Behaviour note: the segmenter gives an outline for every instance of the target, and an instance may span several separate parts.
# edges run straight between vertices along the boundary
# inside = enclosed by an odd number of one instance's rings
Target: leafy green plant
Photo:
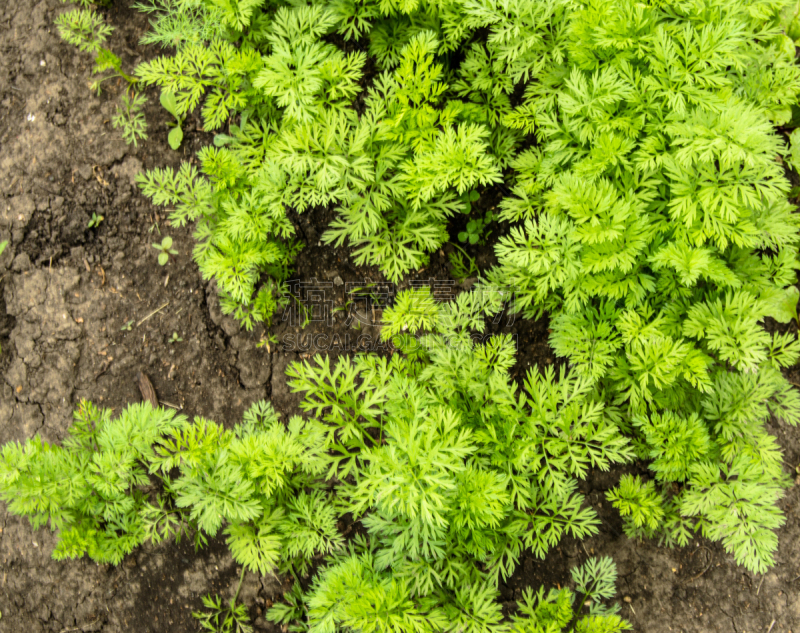
[[[791,2],[785,4],[783,9],[780,14],[781,18],[781,23],[785,30],[786,36],[795,44],[800,38],[800,3],[795,2]]]
[[[86,227],[90,229],[98,227],[103,220],[104,220],[104,216],[100,215],[95,212],[93,212],[91,217]]]
[[[220,596],[205,595],[202,599],[206,611],[196,611],[192,613],[193,617],[198,620],[203,630],[210,631],[214,633],[252,633],[253,629],[250,622],[246,607],[242,604],[236,604],[244,577],[245,571],[243,567],[235,596],[225,606]]]
[[[46,444],[38,436],[21,444],[13,442],[3,446],[0,462],[0,496],[8,505],[9,511],[28,517],[35,529],[47,525],[59,532],[59,542],[52,556],[57,559],[90,555],[94,560],[116,564],[146,538],[143,511],[150,506],[140,489],[149,483],[147,464],[154,454],[153,444],[171,429],[180,426],[183,420],[167,410],[154,410],[147,404],[129,406],[112,422],[110,410],[101,409],[82,401],[75,413],[69,435],[59,447]]]
[[[135,77],[128,74],[122,69],[122,61],[118,56],[108,49],[102,48],[98,51],[92,73],[97,74],[108,73],[96,79],[89,87],[99,95],[101,92],[101,85],[102,83],[115,78],[123,79],[127,84],[128,90],[133,91],[137,80]],[[132,116],[134,129],[141,130],[147,126],[143,117],[136,118],[135,96],[132,102],[129,98],[128,102],[123,101],[121,111],[118,105],[117,112],[118,116],[121,113]],[[128,128],[123,126],[124,130]]]
[[[478,271],[477,265],[474,259],[469,256],[464,250],[454,243],[455,250],[448,254],[448,258],[451,265],[451,273],[457,281],[461,282],[469,277],[477,275]]]
[[[179,111],[175,94],[168,91],[162,91],[160,97],[160,104],[176,119],[171,125],[171,130],[168,136],[168,143],[173,150],[178,150],[183,139],[183,132],[182,127],[185,116],[182,116]]]
[[[135,92],[131,97],[127,94],[122,94],[120,98],[120,102],[116,107],[116,113],[111,120],[112,126],[116,129],[121,127],[123,139],[128,143],[138,147],[138,141],[147,139],[146,129],[147,129],[146,121],[142,109],[147,101],[146,96]]]
[[[351,244],[356,265],[377,265],[392,282],[423,266],[448,237],[449,218],[470,211],[476,188],[495,185],[512,172],[514,191],[500,205],[499,219],[517,223],[497,246],[498,265],[482,284],[490,296],[513,293],[515,310],[530,318],[549,313],[553,350],[569,360],[570,373],[532,372],[520,394],[506,376],[514,348],[503,338],[474,344],[466,330],[480,330],[480,311],[499,309],[467,294],[445,310],[429,296],[400,295],[383,331],[401,352],[388,361],[368,357],[290,369],[294,385],[320,420],[268,431],[301,457],[265,465],[282,474],[266,483],[244,467],[241,444],[267,442],[257,430],[246,436],[215,430],[213,448],[191,424],[173,442],[179,476],[169,489],[198,538],[226,529],[234,556],[252,569],[306,573],[314,557],[330,556],[311,598],[297,593],[291,610],[320,629],[366,626],[360,618],[377,604],[401,605],[397,627],[435,629],[446,619],[462,630],[497,625],[493,583],[511,569],[524,546],[542,556],[563,533],[589,534],[595,523],[574,488],[588,468],[638,457],[650,463],[649,477],[624,477],[608,497],[624,517],[626,533],[684,545],[695,531],[720,541],[747,568],[762,573],[773,561],[776,528],[784,520],[777,503],[787,483],[777,445],[763,424],[771,416],[795,425],[800,418],[800,399],[780,372],[800,357],[795,336],[766,333],[761,321],[796,319],[799,222],[784,169],[797,162],[799,142],[789,152],[774,126],[794,126],[800,82],[792,36],[797,3],[782,0],[602,1],[379,3],[342,1],[279,5],[248,0],[196,2],[153,0],[138,6],[152,17],[147,41],[175,49],[136,68],[137,85],[156,86],[178,125],[196,109],[215,142],[178,169],[153,169],[137,179],[154,203],[171,207],[171,222],[196,225],[193,255],[205,279],[216,281],[222,309],[250,329],[291,299],[284,284],[301,245],[295,235],[294,214],[325,206],[337,215],[321,238],[327,245]],[[98,54],[98,67],[120,70],[101,46],[109,32],[89,13],[61,19],[69,38]],[[344,549],[333,524],[345,512],[361,522],[368,536]],[[461,242],[478,243],[488,222],[485,215],[468,225]],[[154,245],[166,265],[172,240]],[[330,601],[344,595],[353,601],[340,609]],[[457,257],[456,273],[473,272]]]
[[[220,4],[195,2],[189,3],[178,0],[141,0],[132,4],[133,8],[151,16],[150,25],[151,29],[143,35],[140,41],[143,45],[156,44],[164,48],[176,48],[188,43],[195,43],[212,39],[216,35],[224,34],[224,26],[219,18],[225,10]]]
[[[89,9],[73,9],[58,16],[55,21],[60,35],[64,40],[77,47],[82,51],[95,54],[95,64],[92,74],[100,74],[110,70],[111,73],[94,81],[91,86],[92,90],[100,94],[102,82],[117,77],[124,79],[130,87],[137,83],[137,79],[122,70],[121,59],[111,51],[102,46],[113,30],[97,13]]]
[[[772,563],[777,541],[774,529],[785,521],[777,503],[788,481],[782,471],[780,449],[763,424],[771,416],[795,425],[800,419],[800,399],[779,370],[797,362],[800,346],[794,336],[767,333],[759,323],[767,317],[788,321],[787,302],[797,308],[796,274],[800,218],[786,197],[791,186],[777,157],[787,152],[773,125],[787,123],[800,90],[800,73],[782,30],[780,12],[788,3],[752,4],[744,1],[640,4],[627,0],[585,3],[562,12],[554,24],[551,54],[562,56],[560,64],[542,64],[539,81],[528,84],[522,103],[506,115],[506,123],[535,136],[538,143],[512,161],[517,174],[514,195],[502,200],[500,218],[519,222],[496,248],[499,266],[488,274],[488,286],[514,291],[516,310],[531,318],[550,313],[551,344],[578,375],[592,379],[653,474],[650,480],[627,478],[608,496],[624,515],[631,536],[657,536],[669,543],[685,544],[695,531],[723,543],[739,563],[761,574]]]
[[[61,14],[54,21],[62,39],[77,47],[82,51],[99,54],[104,43],[114,28],[106,24],[102,17],[92,10],[88,9],[75,9]]]
[[[96,12],[90,9],[73,9],[58,16],[55,21],[60,35],[65,41],[78,47],[81,51],[93,53],[95,57],[95,64],[92,71],[92,75],[107,73],[92,82],[90,89],[100,95],[102,83],[113,78],[123,79],[127,85],[126,90],[120,97],[120,101],[116,107],[116,113],[112,118],[112,126],[116,129],[121,127],[123,139],[129,144],[138,145],[138,141],[147,138],[146,129],[146,121],[141,111],[147,99],[136,91],[137,78],[126,73],[122,68],[122,60],[103,45],[113,30]],[[81,4],[87,7],[89,3],[82,0]]]
[[[145,193],[156,203],[172,207],[171,219],[178,224],[196,222],[194,257],[206,279],[215,279],[224,312],[236,316],[247,327],[270,320],[299,246],[287,214],[317,207],[333,207],[337,217],[321,238],[326,244],[354,246],[356,264],[376,265],[392,282],[426,265],[430,254],[448,239],[447,223],[454,214],[468,212],[477,188],[500,182],[522,135],[503,118],[511,113],[510,96],[524,82],[536,80],[550,60],[546,45],[553,38],[548,21],[563,10],[555,3],[498,5],[484,11],[465,3],[380,5],[343,2],[285,6],[256,3],[197,3],[151,0],[137,5],[151,16],[152,29],[145,41],[175,47],[175,51],[140,65],[135,73],[143,84],[156,86],[175,97],[173,113],[177,120],[199,109],[205,130],[217,132],[213,145],[198,152],[199,168],[187,163],[179,171],[154,169],[138,179]]]
[[[589,380],[560,371],[530,369],[521,389],[509,377],[515,351],[509,336],[474,342],[471,331],[483,329],[477,313],[491,302],[476,293],[463,293],[450,305],[438,306],[427,290],[400,293],[394,308],[387,309],[383,335],[402,351],[389,359],[373,355],[292,364],[288,372],[292,389],[305,395],[301,406],[311,417],[294,416],[284,424],[268,403],[255,403],[232,431],[200,417],[193,419],[143,403],[127,407],[118,418],[83,401],[76,412],[75,421],[61,446],[47,444],[39,438],[5,445],[0,456],[0,495],[12,513],[27,516],[35,528],[49,525],[60,532],[55,558],[83,556],[116,564],[143,541],[191,537],[197,547],[223,532],[235,562],[259,575],[276,571],[298,578],[320,568],[307,591],[296,588],[268,616],[275,621],[316,630],[401,630],[524,631],[552,621],[587,631],[620,631],[628,625],[599,601],[613,594],[614,569],[609,560],[594,561],[574,573],[577,591],[526,593],[515,618],[504,624],[498,597],[498,581],[511,575],[526,548],[542,558],[566,533],[579,538],[596,532],[599,521],[576,488],[590,467],[601,468],[631,459],[633,451],[597,398]],[[244,608],[207,596],[202,620],[213,628],[243,622]],[[359,534],[346,543],[343,532],[345,515],[360,523]],[[582,614],[586,601],[591,603],[590,614]]]
[[[205,595],[202,599],[206,611],[197,611],[192,613],[193,617],[198,620],[203,630],[210,631],[214,633],[251,633],[253,629],[249,622],[249,618],[245,605],[232,603],[223,606],[222,599],[218,596]]]
[[[179,251],[172,249],[173,239],[169,236],[165,236],[160,243],[154,243],[150,246],[159,251],[158,260],[159,265],[164,266],[168,263],[171,255],[177,255]]]
[[[469,220],[464,231],[458,233],[458,240],[462,242],[467,242],[471,245],[481,242],[482,244],[484,238],[489,236],[490,232],[484,233],[488,226],[494,219],[491,211],[487,211],[484,216]]]
[[[558,384],[553,371],[531,370],[520,393],[509,380],[508,369],[513,362],[513,345],[507,337],[494,337],[484,345],[474,343],[467,328],[483,326],[472,317],[483,297],[463,293],[455,303],[442,309],[425,290],[399,293],[394,307],[386,310],[382,335],[404,353],[388,361],[370,356],[339,360],[333,368],[326,359],[294,365],[288,370],[292,389],[306,393],[301,406],[330,428],[328,477],[344,482],[337,492],[339,505],[364,523],[369,539],[355,542],[347,551],[336,554],[316,580],[302,606],[295,595],[287,606],[278,606],[268,616],[276,622],[287,622],[301,612],[307,615],[310,631],[331,625],[365,631],[369,622],[405,622],[404,628],[425,624],[432,631],[454,625],[468,632],[500,624],[500,611],[494,600],[496,581],[511,574],[525,547],[542,557],[566,532],[581,537],[597,529],[592,509],[582,507],[574,482],[590,463],[601,468],[630,458],[630,450],[583,384],[562,372]]]
[[[178,334],[177,332],[173,332],[171,336],[168,341],[169,345],[177,342],[182,342],[183,340]]]

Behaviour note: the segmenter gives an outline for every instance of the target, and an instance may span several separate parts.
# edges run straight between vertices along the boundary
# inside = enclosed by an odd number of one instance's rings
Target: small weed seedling
[[[266,348],[268,353],[271,353],[272,350],[271,345],[277,345],[278,341],[277,336],[273,333],[269,333],[262,337],[261,339],[256,345],[257,348]]]
[[[178,332],[173,332],[168,342],[171,344],[178,342],[182,342],[184,340],[176,333]]]
[[[119,329],[122,331],[131,331],[134,320],[132,319],[128,321]]]
[[[367,285],[363,287],[358,287],[348,292],[353,296],[360,298],[367,298],[374,304],[380,304],[381,302],[380,296],[376,288],[376,284],[372,283],[367,283]],[[347,303],[348,306],[354,300],[350,300]]]
[[[126,143],[131,144],[136,148],[138,145],[138,140],[146,140],[147,136],[146,131],[147,125],[142,109],[148,99],[143,95],[135,92],[133,95],[123,94],[120,99],[121,103],[117,105],[116,115],[111,120],[112,126],[116,129],[121,128],[122,132],[122,136]]]
[[[203,630],[215,633],[249,633],[253,631],[245,605],[236,603],[244,576],[245,570],[243,566],[235,597],[227,605],[223,605],[222,599],[219,595],[213,596],[209,594],[202,598],[204,606],[208,611],[196,611],[191,614],[198,620]]]
[[[463,249],[456,244],[452,245],[458,250],[449,253],[448,258],[451,265],[451,273],[456,280],[461,283],[467,278],[477,275],[478,269],[474,259],[469,256]]]
[[[87,228],[90,229],[97,228],[104,219],[104,216],[100,215],[96,213],[92,213],[92,216],[87,224]]]
[[[471,207],[472,203],[477,201],[481,197],[477,190],[473,189],[463,193],[460,197],[462,201]]]
[[[121,128],[123,139],[129,144],[137,145],[139,139],[147,139],[146,130],[147,125],[142,110],[147,99],[136,91],[137,78],[126,73],[122,68],[122,62],[119,56],[102,46],[114,28],[103,22],[102,17],[90,9],[74,9],[58,16],[55,21],[61,38],[83,51],[95,54],[95,63],[92,75],[102,75],[92,82],[89,88],[99,95],[101,91],[101,83],[114,78],[123,79],[128,85],[116,107],[116,113],[111,122],[115,129]]]
[[[491,211],[487,211],[484,217],[471,220],[467,223],[466,230],[459,233],[457,238],[462,242],[467,242],[471,245],[481,242],[482,243],[484,238],[489,236],[490,232],[482,235],[484,231],[493,220],[493,215]]]
[[[169,236],[165,236],[160,243],[153,243],[152,247],[159,251],[158,260],[159,265],[163,266],[167,264],[171,255],[177,255],[178,251],[172,249],[173,239]]]
[[[183,139],[182,125],[185,118],[180,112],[175,94],[168,91],[162,91],[160,98],[160,103],[176,120],[168,124],[171,129],[168,136],[168,143],[173,150],[178,150]]]

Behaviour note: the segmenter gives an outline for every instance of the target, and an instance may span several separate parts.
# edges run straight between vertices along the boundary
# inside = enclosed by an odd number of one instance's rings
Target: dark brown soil
[[[316,320],[303,329],[289,319],[275,323],[279,344],[256,348],[264,330],[247,333],[221,314],[214,292],[192,264],[190,231],[169,226],[164,211],[155,208],[135,190],[134,175],[143,168],[177,164],[210,140],[191,119],[181,152],[168,149],[166,119],[153,94],[147,110],[151,138],[137,149],[127,146],[109,124],[120,85],[109,85],[99,98],[89,92],[91,58],[60,41],[52,21],[65,7],[57,0],[45,0],[34,5],[6,1],[0,4],[0,236],[11,243],[0,259],[0,374],[0,443],[40,435],[55,442],[64,437],[75,403],[83,397],[115,409],[140,399],[136,378],[140,370],[150,377],[162,403],[232,426],[251,402],[268,397],[284,414],[293,411],[297,399],[287,391],[283,372],[289,362],[313,353],[315,345],[328,345],[333,354],[371,347],[365,336],[377,341],[376,315],[361,308],[365,323],[358,329],[346,324],[347,310],[336,311],[330,324]],[[720,547],[699,539],[686,548],[670,550],[625,538],[617,513],[604,501],[604,492],[615,484],[620,474],[592,472],[582,488],[604,522],[600,534],[582,542],[566,540],[544,562],[525,555],[512,579],[502,587],[502,600],[512,602],[527,585],[568,583],[570,567],[597,553],[613,556],[620,570],[619,597],[623,612],[638,631],[800,632],[800,487],[791,488],[783,503],[788,523],[781,529],[776,567],[762,577],[738,567]],[[55,562],[50,557],[55,535],[38,530],[0,508],[0,632],[80,631],[180,633],[199,630],[191,615],[204,593],[232,594],[239,573],[221,541],[196,554],[187,543],[142,548],[114,569],[87,561]],[[306,246],[297,263],[296,287],[300,296],[310,288],[324,289],[329,311],[344,306],[347,284],[382,280],[377,271],[354,267],[350,250],[322,247],[318,240],[331,217],[320,211],[295,219]],[[104,13],[117,29],[109,43],[131,69],[138,60],[158,54],[137,46],[147,20],[118,4]],[[547,345],[547,322],[502,322],[494,329],[515,334],[520,348],[517,371],[556,361]],[[278,578],[246,575],[241,594],[259,631],[277,630],[262,619],[263,610],[286,588]],[[464,287],[445,283],[451,277],[445,251],[433,255],[430,265],[405,282],[435,279],[440,297]],[[800,431],[778,424],[772,429],[785,449],[787,470],[800,464]],[[180,255],[161,268],[151,243],[171,234]],[[481,267],[492,263],[491,244],[471,249]],[[86,229],[92,212],[106,217],[97,229]]]

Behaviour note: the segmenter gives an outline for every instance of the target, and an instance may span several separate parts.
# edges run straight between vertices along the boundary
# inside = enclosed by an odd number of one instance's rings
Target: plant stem
[[[231,609],[235,606],[243,581],[246,570],[246,568],[243,564],[242,570],[236,592],[234,597],[231,603]]]
[[[473,267],[474,265],[474,259],[469,256],[464,249],[454,242],[449,242],[455,247],[462,252],[462,253],[469,261],[473,263]]]

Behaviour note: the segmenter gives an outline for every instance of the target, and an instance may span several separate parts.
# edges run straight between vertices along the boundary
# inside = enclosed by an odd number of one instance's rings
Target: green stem
[[[454,242],[450,242],[451,244],[461,251],[464,256],[472,263],[473,267],[475,267],[475,264],[474,259],[469,256],[464,249]]]
[[[246,570],[246,568],[243,564],[242,570],[236,592],[234,597],[231,603],[232,610],[235,606],[243,581]]]
[[[291,574],[294,578],[298,586],[300,586],[300,580],[296,573],[294,569],[294,566],[291,562],[288,567]]]
[[[572,618],[565,629],[562,629],[563,633],[572,633],[578,621],[582,616],[582,612],[587,599],[592,600],[594,597],[594,591],[598,581],[595,579],[590,590],[586,592],[580,600],[577,606],[577,609],[574,609],[574,613]]]

